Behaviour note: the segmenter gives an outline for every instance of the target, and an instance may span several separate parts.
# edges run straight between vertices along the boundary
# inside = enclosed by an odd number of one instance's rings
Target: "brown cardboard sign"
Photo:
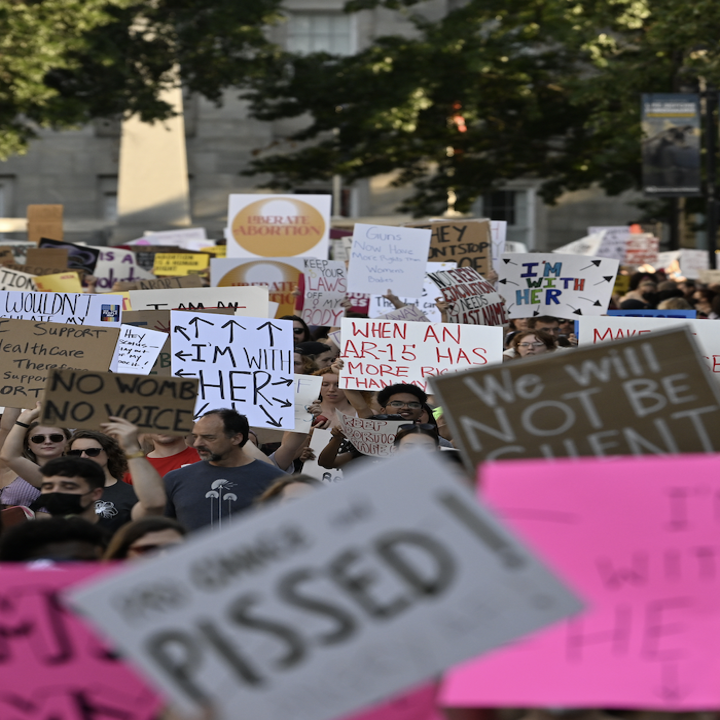
[[[36,204],[27,206],[28,234],[28,240],[33,243],[38,244],[42,237],[48,238],[59,241],[63,240],[63,204]]]
[[[11,265],[15,264],[15,257],[13,252],[11,248],[7,247],[0,247],[0,265]]]
[[[92,429],[98,429],[100,424],[108,421],[110,416],[121,417],[136,425],[141,432],[177,435],[186,435],[192,431],[194,410],[197,398],[198,380],[194,378],[181,378],[99,372],[65,369],[55,369],[49,374],[42,400],[41,424],[53,426]]]
[[[688,329],[681,328],[543,355],[534,360],[524,359],[430,379],[436,401],[441,405],[467,467],[473,470],[480,461],[504,459],[720,452],[720,388],[704,366],[698,348]]]
[[[75,269],[71,270],[59,267],[55,268],[43,266],[35,266],[26,264],[22,265],[14,263],[8,263],[3,266],[17,271],[35,276],[40,276],[56,274],[62,274],[70,272],[76,273],[80,278],[86,274],[83,271]]]
[[[161,289],[180,288],[195,288],[204,286],[201,279],[198,275],[187,275],[180,277],[168,277],[148,279],[140,279],[132,281],[124,281],[117,283],[117,291]]]
[[[68,269],[68,248],[29,248],[27,254],[25,264],[32,266],[48,268],[61,268],[63,271]]]
[[[492,246],[490,221],[485,219],[474,219],[468,220],[459,219],[451,220],[406,223],[405,227],[429,228],[431,232],[431,242],[427,261],[438,262],[444,262],[455,261],[459,267],[469,266],[485,277],[492,268],[492,261],[491,250]]]
[[[4,318],[0,318],[0,404],[10,407],[31,408],[40,397],[49,373],[53,368],[69,368],[85,370],[108,370],[120,331],[119,327],[95,327]]]

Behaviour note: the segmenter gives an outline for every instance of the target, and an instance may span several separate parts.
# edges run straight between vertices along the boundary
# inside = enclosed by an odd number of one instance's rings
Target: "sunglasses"
[[[305,332],[304,328],[294,328],[293,331],[294,334],[300,334]]]
[[[103,450],[103,448],[89,448],[81,450],[77,449],[72,449],[67,451],[67,455],[80,457],[84,453],[88,457],[94,458],[98,456]]]
[[[43,435],[35,435],[30,438],[31,442],[38,444],[42,443],[46,441],[46,439],[54,443],[59,443],[64,441],[66,437],[62,434],[58,433],[57,434]]]

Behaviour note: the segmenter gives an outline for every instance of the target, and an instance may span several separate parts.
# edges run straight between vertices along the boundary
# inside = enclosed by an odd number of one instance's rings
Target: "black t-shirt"
[[[138,499],[132,487],[125,482],[119,481],[113,485],[104,488],[102,498],[95,503],[96,513],[99,517],[98,525],[114,533],[123,525],[131,520],[131,512]]]

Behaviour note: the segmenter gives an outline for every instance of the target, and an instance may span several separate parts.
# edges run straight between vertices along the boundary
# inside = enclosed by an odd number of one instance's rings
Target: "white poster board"
[[[329,239],[331,195],[253,194],[233,194],[229,196],[228,215],[228,226],[225,232],[227,243],[227,254],[228,258],[239,257],[306,257],[327,258],[329,253]]]
[[[485,652],[581,610],[581,602],[459,482],[449,478],[446,466],[427,452],[384,460],[383,469],[357,473],[352,480],[245,517],[220,531],[204,533],[166,556],[132,564],[70,593],[70,604],[115,643],[121,655],[133,661],[186,714],[194,713],[205,698],[216,703],[215,720],[236,720],[239,713],[253,720],[334,720],[440,673],[450,665]],[[250,568],[239,557],[262,557]]]
[[[579,323],[578,342],[580,346],[600,342],[626,338],[669,329],[682,325],[687,325],[701,349],[703,358],[710,372],[720,380],[720,322],[706,319],[681,319],[648,317],[644,318],[615,316],[601,316],[603,317],[583,318]]]
[[[415,305],[407,305],[401,308],[397,308],[378,317],[379,319],[393,320],[411,322],[430,322],[430,319]]]
[[[428,253],[431,237],[431,230],[425,229],[361,224],[357,223],[354,228],[348,271],[348,290],[352,292],[374,294],[383,294],[390,290],[399,297],[419,298],[423,291]]]
[[[500,262],[501,255],[505,252],[507,229],[507,221],[497,221],[491,220],[490,222],[492,249],[491,247],[492,265],[493,269],[497,269]]]
[[[426,389],[428,378],[435,375],[502,362],[503,342],[503,327],[498,327],[452,324],[441,324],[348,318],[344,318],[341,327],[341,357],[346,361],[339,378],[340,387],[361,390],[379,390],[392,384],[409,383]]]
[[[0,317],[61,323],[106,327],[119,327],[121,323],[123,297],[119,295],[101,295],[80,293],[30,292],[0,291]]]
[[[505,325],[507,321],[503,299],[493,286],[484,279],[475,269],[467,267],[427,274],[442,294],[444,300],[448,303],[447,318],[448,322],[477,325]]]
[[[133,310],[186,310],[234,307],[236,313],[253,317],[268,317],[268,289],[263,287],[214,287],[212,288],[184,288],[141,290],[129,290],[130,301]]]
[[[34,281],[34,276],[28,273],[12,269],[4,266],[0,266],[0,291],[38,291]]]
[[[291,321],[221,315],[208,313],[190,313],[171,311],[172,362],[171,369],[173,376],[199,378],[198,398],[195,410],[197,417],[208,410],[228,407],[246,415],[251,426],[294,430],[294,415],[293,336]]]
[[[400,426],[409,424],[407,420],[379,420],[349,416],[336,409],[336,414],[340,422],[340,426],[346,438],[354,447],[357,451],[364,455],[378,458],[383,457],[388,457],[393,454],[395,437]]]
[[[599,257],[604,257],[617,260],[620,264],[624,263],[627,240],[631,234],[628,226],[598,226],[588,228],[588,235],[601,234],[602,238],[600,245],[595,254]]]
[[[509,318],[531,317],[541,315],[546,315],[576,320],[579,316],[600,315],[607,311],[618,268],[618,261],[610,259],[548,253],[506,254],[502,257],[498,272],[499,276],[498,289],[506,302],[506,308]]]
[[[324,468],[319,465],[317,459],[321,453],[331,440],[331,429],[324,430],[313,428],[311,439],[309,445],[315,456],[315,460],[308,460],[304,462],[302,472],[315,478],[324,484],[332,485],[337,482],[341,482],[344,478],[342,470],[337,468],[329,469]]]
[[[135,253],[121,248],[111,248],[96,246],[89,246],[100,251],[93,275],[97,278],[96,288],[98,292],[106,293],[111,292],[115,282],[130,282],[139,280],[154,279],[155,277],[153,273],[139,266],[136,262]]]
[[[595,256],[602,242],[602,233],[586,236],[563,246],[553,249],[552,252],[558,254],[573,254],[587,256]]]
[[[341,304],[347,295],[347,280],[345,263],[340,261],[309,258],[304,260],[304,288],[302,318],[308,325],[338,327],[341,319],[344,314],[344,308]]]
[[[145,328],[140,328],[136,326],[123,324],[120,328],[120,332],[110,366],[110,372],[146,375],[150,373],[168,337],[167,333]]]
[[[309,406],[319,398],[322,382],[322,376],[302,375],[294,374],[295,397],[294,402],[294,431],[300,433],[309,433],[313,417],[309,411]]]

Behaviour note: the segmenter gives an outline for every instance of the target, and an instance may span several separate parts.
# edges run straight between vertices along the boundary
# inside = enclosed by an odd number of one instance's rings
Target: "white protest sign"
[[[431,235],[431,230],[414,228],[368,225],[357,223],[354,228],[348,271],[348,290],[361,293],[384,293],[390,288],[395,295],[417,298],[422,295]]]
[[[120,332],[110,366],[110,372],[134,374],[149,374],[168,337],[167,333],[150,329],[142,328],[132,325],[123,324],[120,328]]]
[[[505,251],[507,253],[528,253],[528,248],[526,244],[518,241],[512,241],[506,240]]]
[[[478,325],[504,325],[507,321],[502,298],[492,285],[485,280],[475,269],[467,267],[427,274],[442,294],[444,301],[448,303],[448,322]]]
[[[294,402],[294,414],[295,420],[294,427],[294,431],[300,433],[309,433],[313,417],[309,411],[310,405],[317,400],[320,394],[322,380],[322,376],[302,375],[294,374],[295,397]]]
[[[492,266],[495,270],[500,262],[500,256],[505,252],[507,228],[507,221],[495,221],[491,220],[490,222],[492,249],[491,247]]]
[[[205,228],[186,228],[172,230],[152,232],[147,231],[143,237],[129,242],[128,245],[135,246],[141,246],[145,245],[156,246],[178,247],[190,250],[199,250],[215,245],[214,241],[207,239]]]
[[[341,346],[341,331],[337,330],[329,333],[328,337],[339,349]]]
[[[172,375],[179,377],[198,377],[199,383],[196,416],[210,409],[230,407],[247,416],[250,426],[294,430],[293,334],[291,321],[219,315],[208,313],[192,313],[173,311],[171,317],[172,359]]]
[[[396,320],[410,322],[430,322],[430,319],[415,305],[407,305],[384,314],[376,319]]]
[[[575,319],[589,315],[600,315],[606,313],[618,268],[618,261],[604,258],[593,259],[576,255],[563,255],[548,253],[506,254],[502,257],[498,272],[499,276],[498,287],[500,293],[506,302],[506,308],[509,318],[531,317],[541,315]]]
[[[631,233],[627,237],[625,252],[624,264],[635,265],[652,264],[658,260],[659,239],[649,234],[641,233]]]
[[[478,326],[454,324],[437,324],[349,318],[344,318],[341,327],[342,339],[341,356],[346,362],[340,374],[340,387],[361,390],[378,390],[395,383],[410,383],[426,389],[428,377],[464,369],[502,362],[503,342],[503,327]]]
[[[602,232],[596,234],[587,236],[552,250],[553,253],[566,254],[572,254],[588,256],[595,256],[602,242]]]
[[[110,292],[116,282],[129,282],[146,279],[151,279],[155,277],[152,272],[144,269],[137,264],[135,253],[121,248],[111,248],[96,246],[89,246],[100,251],[93,275],[97,278],[97,292]]]
[[[344,309],[341,304],[347,293],[347,283],[345,263],[340,261],[310,258],[304,260],[304,289],[302,319],[309,325],[337,327],[344,313]]]
[[[709,269],[709,260],[708,251],[704,250],[688,249],[682,249],[677,251],[663,252],[658,254],[658,258],[656,263],[652,263],[656,268],[665,269],[671,279],[680,279],[681,277],[689,279],[700,279],[703,271]]]
[[[35,284],[33,275],[20,271],[14,270],[8,267],[0,266],[0,291],[36,291],[37,287]]]
[[[593,344],[597,342],[621,339],[668,329],[683,325],[687,325],[701,349],[701,354],[708,368],[715,376],[720,377],[720,327],[714,321],[705,319],[682,319],[647,317],[601,316],[603,317],[583,318],[579,323],[578,344],[583,345]]]
[[[393,453],[395,437],[400,426],[408,424],[407,420],[377,420],[348,416],[336,409],[336,414],[340,421],[341,428],[347,440],[352,443],[356,450],[364,455],[375,457],[388,457]]]
[[[414,305],[418,307],[430,322],[442,322],[442,316],[435,303],[436,299],[439,295],[437,287],[428,276],[429,273],[438,272],[442,270],[453,269],[457,267],[457,262],[427,262],[426,267],[426,274],[421,297],[415,298],[399,297],[398,299],[406,305]],[[370,297],[370,303],[367,314],[372,318],[384,316],[395,309],[392,303],[381,294],[377,294]]]
[[[102,295],[78,293],[32,292],[0,291],[0,317],[60,323],[72,323],[80,325],[118,327],[121,323],[123,297],[118,295]]]
[[[133,564],[71,592],[69,602],[116,644],[121,655],[133,661],[186,714],[198,711],[199,704],[212,699],[217,720],[235,720],[240,713],[254,720],[335,720],[440,673],[450,665],[485,652],[580,611],[581,603],[468,489],[450,477],[445,464],[428,452],[392,458],[328,490],[319,490],[296,501],[255,512],[217,532],[204,533],[165,556]],[[251,567],[240,558],[256,558]]]
[[[302,472],[315,478],[325,484],[331,484],[342,481],[344,478],[342,470],[338,468],[328,469],[321,467],[317,460],[321,453],[331,440],[331,429],[323,430],[316,428],[312,430],[312,434],[309,445],[315,456],[315,460],[308,460],[304,462]]]
[[[229,196],[228,213],[228,226],[225,231],[228,257],[307,257],[328,258],[329,240],[331,195],[253,194],[234,194]]]
[[[268,289],[260,287],[224,287],[220,288],[182,288],[143,290],[129,290],[130,301],[133,310],[188,310],[214,308],[235,308],[236,313],[254,317],[267,317],[268,309]]]
[[[595,254],[599,257],[604,257],[617,260],[622,264],[625,260],[625,252],[628,236],[631,234],[628,226],[596,226],[588,228],[588,236],[601,234],[602,238],[600,245]]]

